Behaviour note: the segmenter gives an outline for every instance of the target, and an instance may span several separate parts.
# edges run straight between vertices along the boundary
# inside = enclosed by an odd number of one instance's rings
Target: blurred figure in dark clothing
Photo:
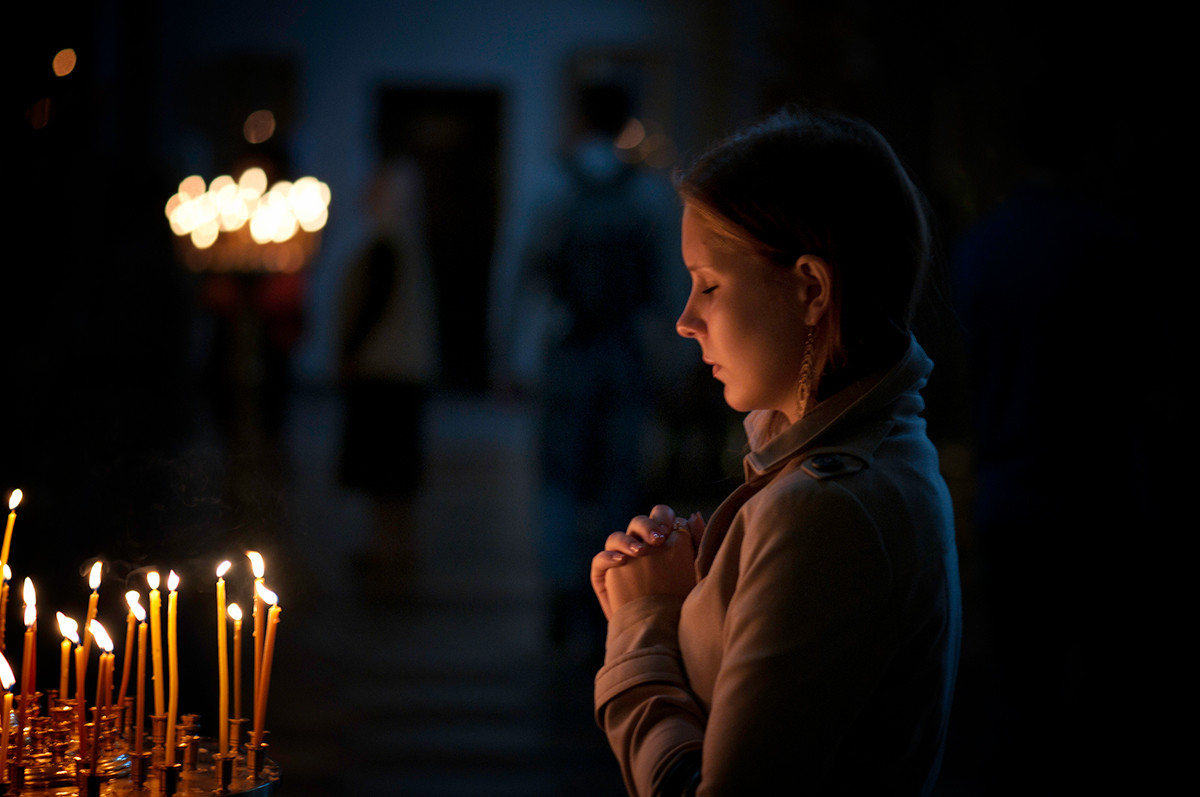
[[[548,297],[553,316],[540,388],[543,545],[545,571],[551,592],[550,637],[560,645],[578,631],[577,639],[597,639],[598,622],[587,581],[588,563],[597,534],[620,526],[638,505],[640,436],[653,399],[645,392],[647,327],[658,327],[670,334],[669,314],[656,307],[666,242],[678,216],[667,219],[664,206],[677,213],[666,182],[617,157],[614,141],[632,116],[631,97],[622,87],[609,83],[585,85],[578,95],[579,132],[563,162],[565,188],[546,202],[531,228],[532,241],[525,262],[527,287]]]
[[[370,238],[346,274],[341,301],[339,368],[345,406],[345,422],[338,474],[342,485],[365,492],[373,501],[372,531],[361,562],[370,567],[371,587],[404,586],[399,576],[408,568],[413,506],[424,468],[423,421],[427,396],[437,372],[438,355],[433,280],[421,233],[420,215],[421,177],[413,162],[397,158],[382,165],[367,195],[367,209],[372,222]]]

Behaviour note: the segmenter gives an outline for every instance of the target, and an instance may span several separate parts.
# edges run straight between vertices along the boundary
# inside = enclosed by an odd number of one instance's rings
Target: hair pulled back
[[[929,263],[930,235],[924,200],[887,141],[869,123],[832,113],[786,107],[719,142],[676,175],[676,191],[721,234],[780,265],[789,266],[806,253],[824,258],[832,273],[831,306],[818,328],[818,360],[826,372],[844,366],[855,372],[874,368],[906,338]]]

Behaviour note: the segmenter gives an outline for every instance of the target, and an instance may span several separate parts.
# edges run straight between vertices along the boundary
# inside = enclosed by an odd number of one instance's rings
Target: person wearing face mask
[[[961,643],[961,598],[950,496],[920,413],[932,363],[909,330],[927,268],[930,236],[924,201],[888,143],[871,125],[839,114],[788,108],[748,126],[708,150],[676,178],[682,205],[682,256],[693,285],[676,331],[697,342],[731,409],[746,412],[745,482],[706,520],[660,505],[610,536],[592,562],[591,583],[608,622],[605,661],[595,680],[595,715],[616,754],[630,795],[738,795],[788,792],[822,794],[930,794],[941,762]]]

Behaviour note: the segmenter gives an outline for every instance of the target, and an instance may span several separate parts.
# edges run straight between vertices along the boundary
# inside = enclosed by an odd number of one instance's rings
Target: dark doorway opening
[[[386,85],[378,89],[378,146],[383,157],[404,153],[415,159],[424,174],[427,242],[434,271],[442,365],[442,387],[466,393],[482,392],[488,385],[487,318],[491,264],[498,223],[500,136],[503,95],[495,88]]]

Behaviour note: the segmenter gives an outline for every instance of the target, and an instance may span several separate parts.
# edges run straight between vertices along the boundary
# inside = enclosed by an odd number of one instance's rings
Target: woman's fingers
[[[657,505],[651,511],[649,515],[640,515],[633,518],[628,526],[627,533],[650,545],[659,545],[666,541],[672,530],[675,520],[675,512],[667,505]]]
[[[648,546],[646,542],[634,535],[621,532],[614,532],[606,539],[604,550],[610,552],[619,552],[629,556],[637,556],[646,552]]]
[[[627,555],[619,551],[613,550],[605,550],[593,557],[591,568],[591,584],[607,620],[611,617],[611,607],[606,584],[606,572],[614,567],[619,567],[628,561]]]

